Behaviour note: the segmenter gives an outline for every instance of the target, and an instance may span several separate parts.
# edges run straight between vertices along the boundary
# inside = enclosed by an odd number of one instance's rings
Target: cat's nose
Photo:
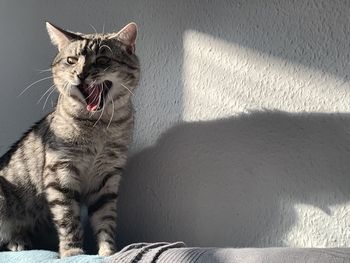
[[[84,72],[77,74],[77,77],[82,81],[83,81],[87,78],[89,74],[85,72]]]

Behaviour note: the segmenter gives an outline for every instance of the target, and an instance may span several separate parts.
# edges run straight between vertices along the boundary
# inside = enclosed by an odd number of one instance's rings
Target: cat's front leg
[[[107,173],[101,176],[102,180],[101,180],[99,185],[90,193],[88,200],[88,212],[92,228],[94,233],[96,237],[98,248],[98,254],[101,256],[108,256],[114,254],[116,250],[115,238],[117,225],[117,209],[118,188],[120,179],[121,171],[118,171]]]
[[[48,203],[52,215],[53,221],[57,230],[59,238],[59,249],[60,257],[66,257],[85,253],[83,252],[83,232],[80,217],[80,205],[79,201],[80,185],[78,170],[73,165],[65,163],[54,163],[56,164],[46,166],[44,180],[44,185]]]

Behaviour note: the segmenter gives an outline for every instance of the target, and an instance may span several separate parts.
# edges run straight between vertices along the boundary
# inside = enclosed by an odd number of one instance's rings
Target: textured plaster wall
[[[350,105],[349,59],[350,49],[350,3],[346,1],[315,0],[311,1],[160,1],[31,1],[1,1],[0,6],[0,77],[2,85],[0,91],[0,140],[2,153],[33,122],[50,110],[50,98],[46,109],[42,111],[43,102],[36,104],[42,93],[51,85],[49,80],[34,86],[22,97],[16,97],[26,85],[49,74],[40,74],[35,69],[47,69],[55,51],[50,45],[44,26],[44,20],[49,20],[61,26],[84,32],[92,32],[91,24],[101,31],[104,23],[105,31],[116,29],[131,20],[138,21],[140,28],[137,50],[143,67],[141,84],[135,96],[136,114],[136,130],[127,171],[121,188],[119,208],[119,245],[140,241],[183,240],[190,245],[217,246],[350,246],[349,220],[350,216]]]

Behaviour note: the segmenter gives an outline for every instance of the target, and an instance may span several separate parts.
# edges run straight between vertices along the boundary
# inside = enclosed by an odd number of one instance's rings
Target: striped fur
[[[98,245],[99,255],[106,256],[115,252],[116,219],[117,215],[116,205],[118,197],[118,187],[126,160],[128,147],[132,139],[133,119],[133,110],[131,102],[131,95],[139,80],[139,61],[134,53],[136,33],[136,24],[129,24],[118,33],[86,35],[68,32],[49,24],[48,31],[53,43],[58,46],[59,52],[53,62],[52,69],[55,85],[60,94],[55,110],[38,122],[0,159],[0,244],[14,251],[30,248],[31,242],[40,229],[55,229],[58,235],[60,257],[70,256],[83,253],[83,232],[80,215],[80,207],[85,204],[88,208],[88,214]],[[110,81],[112,85],[106,94],[100,96],[103,109],[91,112],[87,110],[87,99],[77,87],[84,81],[88,83]],[[101,56],[109,57],[108,64],[97,65],[96,59]],[[67,63],[67,57],[77,58],[77,63],[71,65]],[[85,77],[83,81],[78,75],[83,73]]]

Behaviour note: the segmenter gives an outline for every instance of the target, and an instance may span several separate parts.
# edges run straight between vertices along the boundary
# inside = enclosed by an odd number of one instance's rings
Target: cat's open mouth
[[[103,82],[98,84],[86,84],[84,83],[77,86],[80,91],[84,97],[86,104],[87,104],[86,109],[90,112],[94,112],[99,110],[102,109],[107,99],[107,95],[112,86],[112,82],[107,80]]]

